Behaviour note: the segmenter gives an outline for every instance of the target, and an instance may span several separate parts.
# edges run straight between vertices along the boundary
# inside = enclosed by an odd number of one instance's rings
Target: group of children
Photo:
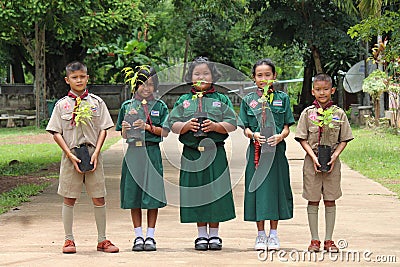
[[[285,139],[290,133],[289,126],[295,123],[291,109],[288,95],[274,89],[272,81],[278,77],[273,62],[268,59],[259,60],[252,68],[252,77],[257,87],[256,91],[248,94],[242,100],[238,121],[231,102],[227,96],[216,91],[214,85],[221,76],[215,64],[204,57],[198,57],[190,65],[184,80],[190,85],[190,91],[179,98],[170,113],[162,100],[155,99],[153,93],[158,85],[158,76],[152,67],[138,69],[132,98],[122,103],[116,126],[128,145],[122,164],[120,191],[121,208],[130,209],[135,236],[132,251],[156,251],[154,235],[158,209],[167,205],[164,189],[162,160],[159,144],[170,131],[179,135],[179,140],[183,145],[179,183],[180,191],[180,218],[182,223],[196,223],[198,235],[193,244],[196,250],[222,250],[222,240],[218,233],[220,223],[236,218],[232,192],[229,169],[224,143],[230,133],[240,126],[249,140],[245,178],[244,221],[256,221],[257,233],[254,250],[280,250],[277,227],[278,221],[293,218],[293,198],[290,183],[288,160],[285,155],[286,146]],[[62,216],[65,233],[64,253],[76,253],[72,230],[74,203],[79,196],[84,182],[88,194],[93,200],[98,236],[97,250],[107,252],[119,252],[118,248],[106,239],[105,184],[100,150],[108,130],[113,124],[106,106],[100,98],[87,92],[88,77],[86,66],[79,62],[74,62],[67,65],[65,81],[71,86],[68,95],[57,102],[46,130],[53,134],[54,139],[63,151],[60,172],[58,193],[64,197]],[[303,111],[298,122],[295,138],[307,152],[303,169],[303,196],[308,202],[307,212],[312,239],[308,251],[320,251],[320,242],[318,234],[318,206],[322,193],[325,206],[326,230],[324,249],[333,252],[339,251],[332,240],[336,210],[334,201],[341,196],[340,181],[340,163],[339,156],[348,142],[353,139],[346,115],[340,108],[335,109],[341,123],[337,124],[329,139],[333,148],[328,172],[320,172],[317,152],[321,131],[310,120],[310,114],[332,106],[331,95],[335,92],[330,76],[321,73],[314,78],[312,93],[315,97],[314,104]],[[74,147],[86,145],[91,156],[92,171],[82,172],[79,167],[80,160],[76,155]],[[84,125],[75,123],[76,111],[82,102],[89,102],[93,116]],[[147,230],[144,238],[142,227],[142,209],[147,209]],[[127,114],[136,114],[139,118],[132,122],[127,119]],[[129,134],[133,130],[139,130],[142,136],[138,138]],[[270,220],[269,235],[265,230],[265,220]],[[272,130],[271,134],[265,134],[268,127]],[[75,131],[80,126],[82,131]]]

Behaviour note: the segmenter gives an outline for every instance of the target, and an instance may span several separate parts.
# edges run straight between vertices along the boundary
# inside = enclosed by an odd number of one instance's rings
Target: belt
[[[83,146],[90,147],[94,147],[92,144],[88,143],[83,143],[77,146],[78,147],[82,147]]]
[[[214,145],[200,146],[195,147],[195,148],[188,146],[186,147],[191,147],[189,148],[194,149],[198,151],[203,152],[207,151],[216,150],[218,146],[219,147],[224,146],[224,142],[219,142],[215,143],[215,147]]]
[[[134,141],[127,143],[130,145],[135,147],[152,146],[157,146],[160,144],[157,142],[146,141],[138,140],[134,140]]]

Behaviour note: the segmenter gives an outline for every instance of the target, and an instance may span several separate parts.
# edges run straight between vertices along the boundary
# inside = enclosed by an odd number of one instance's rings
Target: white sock
[[[143,239],[143,233],[141,225],[140,227],[138,227],[134,228],[135,236],[138,237],[142,237]]]
[[[203,237],[208,238],[207,227],[208,226],[201,226],[199,227],[198,228],[198,237]]]
[[[258,231],[258,236],[266,236],[266,234],[265,230],[261,230],[263,231]]]
[[[146,238],[147,237],[154,238],[154,236],[155,228],[147,228]]]
[[[277,237],[277,229],[270,229],[269,236]]]
[[[62,211],[62,217],[65,233],[65,240],[69,240],[74,241],[73,230],[72,232],[73,224],[74,206],[70,206],[64,203],[63,202]]]
[[[209,231],[209,236],[212,237],[218,237],[218,232],[219,228],[211,228],[210,226]]]
[[[104,206],[98,206],[94,205],[94,212],[96,224],[98,232],[98,241],[99,243],[105,240],[106,240],[106,204],[102,205]]]

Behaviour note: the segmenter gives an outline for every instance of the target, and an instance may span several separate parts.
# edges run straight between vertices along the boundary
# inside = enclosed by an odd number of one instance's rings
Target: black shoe
[[[210,237],[208,240],[208,245],[209,245],[208,249],[211,250],[221,250],[222,248],[222,239],[218,237]],[[218,243],[213,242],[209,242],[212,240],[218,240]]]
[[[145,242],[143,238],[144,237],[136,237],[134,241],[134,244],[132,248],[132,251],[143,251],[144,249],[144,242]]]
[[[144,251],[156,251],[156,243],[154,239],[150,237],[148,237],[145,239],[144,246]]]
[[[195,250],[199,250],[204,251],[208,249],[208,239],[205,237],[200,237],[195,240]],[[207,241],[206,243],[202,242],[203,243],[198,243],[201,241]]]

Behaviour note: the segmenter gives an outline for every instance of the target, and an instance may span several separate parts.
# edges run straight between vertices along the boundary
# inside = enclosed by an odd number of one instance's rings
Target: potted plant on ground
[[[80,97],[76,97],[76,108],[73,112],[74,116],[75,130],[75,140],[79,139],[78,138],[78,129],[83,132],[82,126],[83,128],[91,120],[93,114],[92,107],[87,101],[82,101]],[[74,148],[72,148],[77,158],[81,160],[78,164],[79,169],[83,172],[91,171],[94,167],[94,165],[90,164],[91,158],[88,148],[86,144],[81,144]]]
[[[318,161],[321,166],[319,170],[323,172],[327,172],[330,170],[330,166],[326,164],[330,161],[332,150],[331,146],[331,142],[329,139],[330,130],[339,127],[335,125],[334,121],[338,123],[342,122],[339,117],[334,114],[338,108],[334,106],[332,106],[326,109],[318,108],[316,113],[310,113],[309,118],[313,124],[318,126],[319,131],[318,132]]]

